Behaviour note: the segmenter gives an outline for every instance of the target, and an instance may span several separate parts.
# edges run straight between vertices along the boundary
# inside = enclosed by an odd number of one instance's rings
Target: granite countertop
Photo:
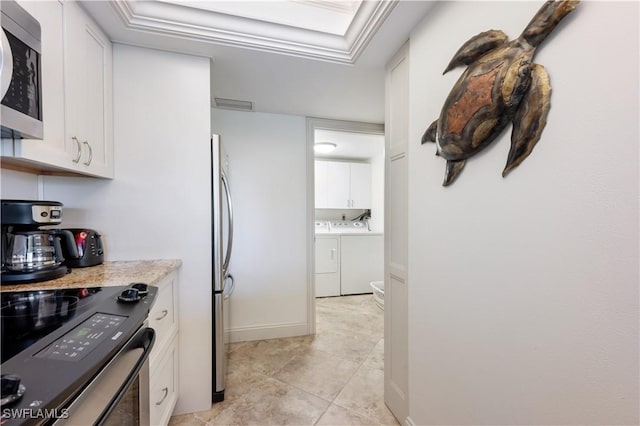
[[[154,285],[171,272],[181,266],[182,260],[171,259],[169,260],[110,261],[97,266],[82,268],[73,268],[71,273],[57,279],[38,283],[2,285],[0,291],[4,292],[11,291],[26,291],[89,287],[99,287],[126,286],[132,283],[140,282],[150,285]]]

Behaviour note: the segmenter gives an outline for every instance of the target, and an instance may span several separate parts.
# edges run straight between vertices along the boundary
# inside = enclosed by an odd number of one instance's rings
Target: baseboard
[[[308,325],[305,323],[288,323],[286,324],[276,324],[252,327],[234,328],[230,330],[230,342],[236,342],[249,341],[291,337],[306,335],[308,334]]]
[[[405,420],[405,425],[408,426],[416,426],[416,425],[410,417],[408,416]]]

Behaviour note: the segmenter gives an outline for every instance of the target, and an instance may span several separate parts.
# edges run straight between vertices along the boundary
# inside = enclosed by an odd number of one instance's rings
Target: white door
[[[404,424],[409,414],[408,383],[409,372],[408,357],[408,292],[409,278],[407,273],[408,267],[408,122],[409,82],[409,49],[408,41],[387,66],[386,77],[386,111],[385,142],[387,155],[385,159],[385,259],[385,347],[384,352],[385,402],[400,423]]]

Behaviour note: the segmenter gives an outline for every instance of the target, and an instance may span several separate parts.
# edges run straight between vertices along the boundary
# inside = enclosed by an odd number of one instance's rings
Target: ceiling
[[[315,158],[361,160],[370,160],[375,157],[383,155],[384,151],[384,135],[339,131],[320,129],[314,130],[314,143],[330,142],[336,145],[335,151],[325,154],[315,153]]]
[[[81,3],[114,42],[203,56],[212,58],[211,83],[212,107],[215,97],[252,102],[254,111],[372,123],[384,123],[384,66],[409,36],[409,32],[434,4],[429,1],[291,0],[251,1],[120,0],[116,1],[86,1]]]

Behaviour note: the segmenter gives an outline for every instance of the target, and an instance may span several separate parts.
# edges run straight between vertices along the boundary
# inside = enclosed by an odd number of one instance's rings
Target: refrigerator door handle
[[[230,191],[227,177],[223,170],[221,173],[221,178],[225,192],[227,200],[228,218],[229,225],[228,230],[228,234],[227,249],[223,263],[222,269],[222,273],[223,279],[226,278],[231,256],[233,240],[233,212],[231,195]]]
[[[225,283],[223,291],[224,300],[230,299],[229,298],[233,292],[235,287],[235,282],[233,276],[234,275],[228,274],[225,278]],[[227,280],[230,280],[230,285],[228,288],[226,284]]]

